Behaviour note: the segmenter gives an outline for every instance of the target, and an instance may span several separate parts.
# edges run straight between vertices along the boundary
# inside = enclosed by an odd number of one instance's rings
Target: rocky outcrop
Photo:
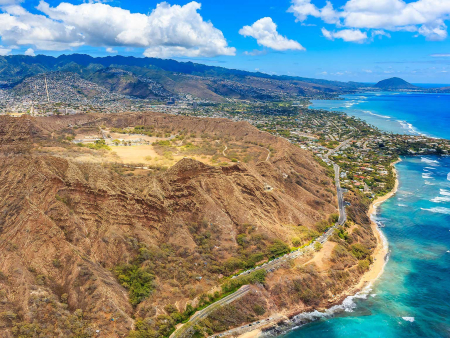
[[[240,226],[251,223],[257,232],[269,239],[280,239],[289,243],[294,235],[293,228],[299,224],[312,228],[316,222],[337,211],[331,181],[309,155],[285,141],[259,131],[245,123],[235,124],[226,120],[198,119],[151,114],[122,114],[108,117],[93,115],[75,117],[42,119],[0,117],[0,330],[8,337],[18,336],[18,332],[38,332],[54,337],[92,336],[97,329],[100,337],[124,336],[133,328],[135,315],[149,317],[164,313],[166,304],[177,304],[181,307],[189,300],[217,285],[220,278],[220,264],[238,252],[236,237]],[[106,124],[113,126],[140,124],[158,125],[160,129],[183,128],[192,132],[218,134],[272,145],[277,151],[271,161],[252,164],[239,163],[229,167],[212,167],[187,158],[161,174],[143,178],[122,176],[104,166],[74,162],[70,160],[41,154],[34,150],[44,144],[58,142],[55,133],[77,123]],[[130,304],[128,291],[118,282],[113,270],[117,266],[135,260],[145,247],[149,254],[148,267],[155,274],[155,292],[135,309]],[[267,185],[274,188],[268,192]],[[200,237],[209,232],[209,237]]]

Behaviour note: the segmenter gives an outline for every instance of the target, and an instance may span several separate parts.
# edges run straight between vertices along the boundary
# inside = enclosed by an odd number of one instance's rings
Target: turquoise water
[[[286,334],[287,338],[313,337],[317,338],[350,337],[450,337],[450,157],[404,157],[402,162],[396,165],[399,173],[400,188],[397,194],[379,207],[375,219],[386,226],[383,231],[389,243],[390,255],[384,273],[371,287],[355,297],[348,298],[342,306],[338,306],[324,314],[316,313],[303,315],[298,318],[301,322],[314,321]],[[450,139],[450,95],[393,93],[365,93],[365,94],[345,96],[343,101],[313,101],[313,108],[342,111],[366,121],[385,131],[404,134],[422,134]]]
[[[424,135],[443,138],[450,138],[450,95],[446,94],[402,93],[367,93],[341,96],[345,100],[317,100],[313,101],[312,108],[341,111],[353,116],[360,118],[377,127],[385,131],[401,134]]]
[[[317,338],[348,337],[450,337],[450,157],[437,157],[428,156],[404,158],[397,166],[401,185],[397,194],[379,207],[375,219],[387,226],[382,230],[388,240],[391,253],[383,274],[368,291],[353,299],[347,299],[343,306],[333,315],[327,316],[287,334],[287,338],[313,337]]]

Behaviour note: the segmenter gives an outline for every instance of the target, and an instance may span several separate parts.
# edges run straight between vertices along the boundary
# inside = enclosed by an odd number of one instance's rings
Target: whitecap
[[[445,189],[440,189],[440,194],[444,196],[450,196],[450,191],[449,191]]]
[[[408,121],[401,120],[397,120],[397,122],[399,122],[403,129],[407,130],[409,133],[419,135],[425,136],[426,135],[422,133],[417,130],[412,124],[407,122]]]
[[[413,323],[415,320],[415,318],[413,317],[402,317],[403,320]]]
[[[421,210],[428,211],[434,213],[436,213],[450,215],[450,208],[440,207],[436,207],[432,208],[428,208],[430,209],[422,208],[421,209]]]
[[[422,178],[427,179],[431,179],[432,177],[431,173],[422,173]]]
[[[432,166],[440,163],[438,162],[440,161],[435,160],[425,157],[421,157],[421,161],[428,164],[428,165],[432,165]]]
[[[391,119],[391,117],[389,116],[387,116],[379,114],[374,113],[370,111],[364,111],[364,113],[366,113],[370,115],[380,117],[380,118]]]
[[[398,206],[402,207],[406,207],[408,206],[404,204],[400,204],[399,202]]]
[[[448,173],[447,178],[448,181],[450,181],[450,173]]]
[[[441,196],[436,197],[431,200],[432,202],[437,203],[441,203],[450,202],[450,191],[449,191],[445,189],[440,189],[440,194]]]
[[[431,202],[437,203],[441,203],[450,202],[450,196],[445,196],[441,197],[436,197],[431,200]]]

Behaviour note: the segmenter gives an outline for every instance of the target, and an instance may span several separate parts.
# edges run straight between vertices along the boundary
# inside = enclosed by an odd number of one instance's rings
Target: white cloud
[[[24,53],[24,55],[31,56],[35,56],[35,53],[33,49],[32,48],[28,48]]]
[[[321,9],[317,8],[314,4],[311,3],[311,0],[292,0],[291,2],[292,4],[288,11],[296,16],[296,21],[304,22],[309,16],[320,18],[327,23],[333,24],[337,24],[339,21],[339,12],[335,11],[331,2],[327,1],[325,6]]]
[[[281,35],[277,32],[277,26],[270,17],[266,17],[257,21],[251,26],[244,26],[238,33],[247,37],[249,36],[255,38],[257,41],[258,45],[270,48],[278,51],[293,50],[306,50],[301,44],[296,41],[288,39],[288,38]]]
[[[122,46],[131,48],[135,47],[146,48],[144,55],[152,55],[161,57],[180,56],[203,56],[210,57],[220,55],[235,55],[235,48],[229,47],[221,31],[214,27],[211,22],[204,21],[199,12],[201,5],[194,1],[183,6],[177,5],[172,6],[165,2],[158,4],[150,14],[133,13],[124,9],[97,2],[92,2],[75,5],[64,2],[55,7],[51,7],[47,2],[41,1],[36,8],[45,15],[32,14],[19,5],[2,7],[4,13],[0,14],[0,35],[3,41],[20,45],[34,45],[37,49],[54,50],[64,50],[86,45],[110,48]]]
[[[450,54],[432,54],[431,57],[450,57]]]
[[[324,28],[322,28],[322,33],[324,37],[330,40],[339,39],[341,39],[347,42],[352,42],[361,43],[367,40],[368,37],[366,32],[361,32],[360,30],[354,29],[346,29],[338,31],[332,32]]]
[[[0,34],[2,41],[10,44],[21,45],[34,45],[37,49],[52,50],[61,50],[79,46],[83,44],[83,37],[78,34],[73,28],[52,20],[43,15],[38,15],[29,13],[23,8],[19,6],[8,6],[3,8],[4,13],[0,13]]]
[[[0,6],[11,5],[17,4],[23,2],[23,0],[0,0]]]
[[[12,48],[5,47],[0,45],[0,56],[4,56],[9,54],[12,50]]]
[[[304,21],[310,16],[322,19],[324,22],[334,24],[338,27],[345,27],[355,29],[360,29],[390,31],[404,31],[415,32],[425,37],[429,40],[443,40],[447,38],[447,28],[445,21],[450,19],[450,0],[417,0],[408,3],[402,0],[348,0],[344,6],[338,11],[334,9],[329,1],[324,8],[319,8],[312,4],[310,0],[292,0],[292,4],[288,11],[293,13],[298,21]]]
[[[116,50],[111,47],[107,47],[106,50],[107,53],[112,54],[117,54],[117,50]]]

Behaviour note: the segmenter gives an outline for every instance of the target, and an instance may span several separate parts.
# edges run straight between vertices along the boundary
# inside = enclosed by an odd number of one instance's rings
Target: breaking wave
[[[431,166],[435,165],[433,166],[439,165],[439,161],[435,160],[425,157],[421,157],[421,161],[428,164],[429,165],[433,165]]]
[[[408,121],[401,120],[397,120],[397,122],[399,122],[402,127],[402,128],[406,130],[412,134],[421,135],[426,135],[424,134],[419,132],[412,124],[407,122]]]
[[[428,211],[434,213],[436,213],[450,215],[450,208],[440,207],[435,207],[433,208],[421,208],[421,210]]]
[[[392,118],[389,116],[387,116],[379,114],[374,113],[370,111],[363,111],[363,112],[368,114],[371,115],[376,116],[381,118],[390,119]]]
[[[450,191],[444,189],[440,189],[440,194],[441,196],[436,197],[431,200],[432,202],[437,203],[450,202]]]
[[[292,329],[295,329],[313,321],[315,321],[324,318],[330,318],[338,313],[345,312],[353,312],[357,305],[356,306],[355,300],[360,299],[367,299],[372,289],[370,285],[364,289],[353,296],[347,297],[340,305],[336,305],[328,309],[323,312],[316,311],[306,313],[302,313],[296,316],[291,319],[292,323],[296,326]]]
[[[422,173],[422,178],[426,179],[430,179],[432,178],[432,174],[430,173]]]
[[[403,320],[413,323],[415,320],[415,318],[413,317],[402,317]]]

